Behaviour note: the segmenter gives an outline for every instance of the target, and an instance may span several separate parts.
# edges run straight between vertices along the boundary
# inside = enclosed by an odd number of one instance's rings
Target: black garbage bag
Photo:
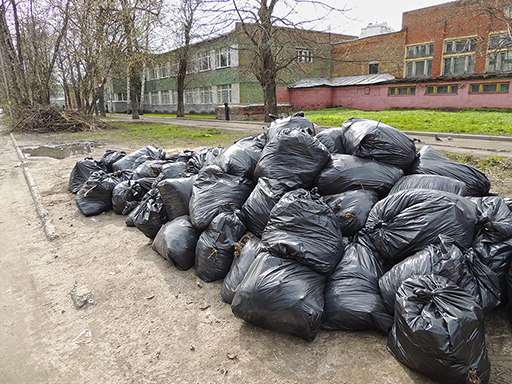
[[[249,232],[247,232],[238,243],[235,243],[235,251],[233,261],[230,269],[223,281],[219,296],[222,301],[226,303],[231,304],[237,287],[242,281],[250,267],[260,252],[261,250],[261,246],[260,239]]]
[[[468,199],[452,193],[434,190],[422,189],[411,189],[397,192],[377,202],[369,213],[364,230],[368,235],[379,255],[393,263],[397,263],[434,242],[440,233],[452,238],[464,247],[471,247],[476,219],[476,205]]]
[[[190,221],[190,217],[185,215],[176,218],[164,224],[158,232],[152,243],[152,249],[169,261],[179,270],[187,270],[195,265],[195,252],[196,244],[199,238],[200,232],[194,228]]]
[[[418,151],[416,159],[407,171],[408,174],[425,174],[447,176],[466,183],[467,193],[468,196],[483,196],[489,193],[490,186],[490,182],[485,174],[473,167],[450,159],[438,152],[430,146],[425,145]]]
[[[404,170],[408,169],[415,159],[416,155],[416,148],[413,139],[395,128],[378,121],[356,118],[352,118],[345,121],[342,125],[344,132],[342,138],[343,147],[346,153],[363,158],[368,158],[400,168]]]
[[[310,120],[304,117],[304,112],[300,111],[291,116],[279,118],[274,120],[270,125],[267,131],[267,142],[273,140],[281,131],[289,129],[297,129],[302,130],[312,136],[316,135],[317,130],[317,126]]]
[[[509,269],[509,270],[506,276],[507,284],[507,288],[508,298],[511,298],[512,296],[512,264],[511,262]],[[509,304],[509,318],[512,323],[512,304]]]
[[[165,159],[166,152],[153,146],[148,145],[142,148],[123,157],[117,161],[112,165],[113,170],[134,169],[141,164],[138,159],[142,157],[142,162],[152,159],[153,160],[158,160]]]
[[[235,316],[260,327],[274,331],[296,335],[309,341],[313,341],[320,329],[323,319],[324,293],[326,277],[313,271],[306,266],[296,261],[272,256],[268,253],[262,253],[255,260],[237,289],[231,305],[232,310]]]
[[[252,182],[244,178],[227,174],[219,167],[215,165],[210,165],[201,170],[194,182],[189,204],[189,210],[192,222],[195,227],[200,230],[204,230],[217,215],[222,212],[233,212],[237,209],[240,209],[252,191],[253,187]]]
[[[276,256],[294,259],[309,267],[319,273],[327,275],[332,273],[343,256],[343,239],[337,218],[333,211],[322,199],[318,194],[302,189],[298,189],[285,194],[274,207],[271,212],[269,220],[263,232],[261,240],[265,250]]]
[[[99,161],[105,165],[108,173],[114,172],[113,165],[116,162],[126,156],[126,152],[122,151],[112,150],[107,150],[102,156]]]
[[[330,160],[317,176],[313,184],[322,196],[338,194],[346,191],[363,189],[377,192],[381,198],[386,196],[395,183],[403,176],[403,172],[400,168],[380,162],[369,159],[365,159],[350,155],[340,154],[332,154]]]
[[[266,143],[266,138],[265,134],[257,136],[244,138],[239,140],[229,147],[225,149],[214,159],[213,164],[218,165],[225,173],[246,178],[252,180],[256,165],[261,156],[264,147]]]
[[[155,188],[153,188],[144,196],[139,206],[136,208],[136,212],[133,217],[135,227],[143,233],[147,238],[154,239],[160,229],[167,221],[166,211],[159,191]]]
[[[468,384],[470,376],[481,379],[472,382],[487,384],[490,378],[490,364],[486,349],[484,329],[484,313],[471,295],[442,276],[428,275],[414,277],[406,280],[398,290],[395,308],[395,321],[388,339],[387,348],[396,359],[410,368],[440,383],[449,384]]]
[[[369,190],[357,190],[355,191],[349,191],[334,195],[323,196],[323,200],[328,204],[337,216],[343,236],[353,236],[357,232],[364,227],[369,213],[372,208],[378,200],[378,196],[377,192]]]
[[[94,172],[99,171],[107,172],[106,166],[100,161],[95,161],[92,157],[88,157],[83,160],[76,163],[70,175],[68,185],[69,190],[73,193],[78,193],[85,183]]]
[[[489,267],[498,275],[500,282],[502,302],[506,303],[508,298],[506,277],[512,260],[512,212],[508,206],[506,200],[500,196],[487,196],[480,198],[473,198],[471,199],[477,206],[478,215],[474,239],[472,245],[473,248],[482,262]]]
[[[437,241],[397,264],[380,278],[379,283],[381,295],[389,313],[393,314],[397,292],[401,284],[410,277],[433,274],[445,277],[472,295],[483,309],[485,314],[489,313],[500,304],[500,292],[498,276],[478,259],[472,250],[465,249],[447,236],[439,235]]]
[[[112,206],[116,214],[120,214],[127,215],[134,209],[137,207],[144,196],[152,187],[155,178],[142,178],[140,179],[123,181],[115,186],[112,192]]]
[[[181,177],[187,173],[187,163],[180,161],[175,162],[168,162],[161,167],[160,173],[158,177],[160,180]]]
[[[245,226],[239,217],[240,211],[232,213],[221,213],[215,217],[205,231],[202,232],[197,242],[195,263],[197,275],[205,282],[210,282],[222,279],[226,276],[230,269],[235,251],[235,245],[247,230]]]
[[[286,129],[279,132],[272,140],[268,141],[256,166],[253,179],[255,185],[259,177],[266,177],[272,179],[277,179],[286,184],[292,189],[301,188],[309,188],[317,175],[325,166],[330,158],[329,150],[315,138],[303,130],[295,129]]]
[[[258,237],[261,237],[264,229],[270,217],[270,213],[273,208],[285,193],[290,191],[289,187],[278,180],[270,179],[263,177],[258,179],[258,183],[249,196],[241,208],[243,215],[243,220],[249,230]]]
[[[163,166],[169,162],[166,160],[160,160],[148,159],[134,169],[138,179],[139,178],[151,177],[153,178],[157,177],[161,172]],[[142,157],[138,159],[145,158],[143,155]]]
[[[435,175],[417,174],[415,175],[407,175],[398,180],[388,193],[391,194],[402,190],[418,188],[427,189],[433,189],[453,193],[464,197],[467,193],[466,184],[450,177]]]
[[[128,180],[133,177],[133,171],[119,171],[108,174],[103,171],[95,171],[89,178],[77,194],[75,201],[80,211],[86,216],[98,215],[112,208],[112,193],[116,185],[123,181]]]
[[[388,313],[381,298],[378,282],[384,271],[381,265],[369,248],[357,243],[350,243],[345,248],[343,258],[332,275],[328,277],[325,292],[325,319],[322,327],[325,329],[350,331],[376,329],[389,333],[393,323],[393,316]]]
[[[157,183],[156,186],[160,192],[167,214],[168,220],[172,220],[177,217],[185,215],[189,215],[189,204],[192,193],[193,184],[197,176],[193,176],[184,178],[175,178],[165,179]]]
[[[325,129],[316,134],[316,138],[323,144],[327,147],[331,154],[333,153],[344,154],[346,153],[343,146],[342,138],[344,129],[340,127],[335,127],[331,128]]]
[[[187,163],[187,172],[192,175],[193,174],[198,174],[201,169],[210,165],[213,164],[214,159],[223,151],[223,147],[219,146],[218,147],[212,148],[208,147],[192,153]]]

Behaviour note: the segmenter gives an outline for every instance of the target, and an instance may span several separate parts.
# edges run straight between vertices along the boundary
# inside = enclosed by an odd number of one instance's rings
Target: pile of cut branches
[[[113,128],[112,126],[80,110],[75,110],[65,109],[56,105],[47,105],[49,106],[29,107],[22,107],[17,109],[16,114],[16,118],[17,122],[10,132],[16,131],[28,133],[73,132],[84,131],[95,131],[107,128]]]

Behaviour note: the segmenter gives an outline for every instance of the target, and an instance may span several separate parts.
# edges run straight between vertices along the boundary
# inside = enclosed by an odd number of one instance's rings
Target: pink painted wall
[[[299,89],[291,89],[290,96],[290,102],[293,108],[303,110],[320,109],[333,107],[332,96],[333,92],[333,88],[329,87],[320,87],[318,88],[304,88],[297,92]]]
[[[291,92],[289,91],[287,87],[277,87],[277,102],[280,103],[289,103],[290,101],[290,96]]]
[[[332,88],[316,88],[290,89],[290,101],[293,108],[304,110],[310,110],[341,106],[354,109],[377,111],[392,108],[415,109],[446,109],[451,108],[455,109],[472,108],[497,108],[512,109],[512,86],[509,93],[497,93],[475,94],[469,93],[470,83],[495,83],[496,81],[464,81],[460,82],[449,82],[445,84],[452,84],[456,83],[459,85],[458,94],[447,94],[425,95],[425,87],[431,85],[444,85],[443,83],[417,84],[415,95],[388,95],[388,87],[414,86],[414,84],[392,84],[364,86],[355,86]]]

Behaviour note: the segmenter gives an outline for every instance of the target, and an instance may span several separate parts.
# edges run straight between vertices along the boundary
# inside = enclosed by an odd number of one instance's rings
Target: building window
[[[118,93],[116,94],[117,96],[117,101],[127,101],[127,93]]]
[[[392,87],[388,88],[388,95],[415,95],[416,88],[414,87]]]
[[[159,105],[159,97],[158,92],[151,92],[151,104],[154,105]]]
[[[144,94],[144,104],[149,105],[150,105],[150,96],[148,92],[147,92],[145,93]]]
[[[369,74],[378,74],[379,72],[379,63],[377,62],[370,62],[369,65]]]
[[[217,95],[218,103],[228,103],[232,102],[231,85],[232,84],[227,84],[229,85],[221,85],[217,86]]]
[[[459,55],[457,56],[445,57],[444,62],[443,75],[457,75],[472,74],[474,71],[475,59],[475,55]]]
[[[448,41],[444,42],[444,54],[458,54],[470,52],[475,52],[476,48],[477,40],[475,36],[471,38],[467,38]]]
[[[195,90],[193,89],[191,90],[185,90],[185,104],[195,104]]]
[[[150,70],[150,79],[153,80],[158,78],[158,68],[154,68]]]
[[[170,95],[169,91],[162,91],[161,93],[162,105],[170,105]]]
[[[230,67],[231,65],[230,48],[222,48],[216,51],[216,68],[223,68]]]
[[[313,61],[313,53],[311,50],[299,48],[296,48],[296,59],[298,63],[312,63]]]
[[[512,72],[512,37],[507,33],[498,33],[489,35],[488,57],[487,66],[487,72],[493,73],[502,72]]]
[[[481,84],[472,84],[470,88],[470,93],[508,93],[509,91],[509,83],[483,83]]]
[[[411,46],[406,47],[407,51],[406,58],[409,59],[419,58],[424,57],[429,57],[433,56],[434,44],[432,43],[428,43],[430,44],[426,44]]]
[[[452,84],[450,85],[429,86],[428,85],[425,89],[425,94],[427,95],[448,94],[457,94],[458,92],[458,85],[456,84]]]
[[[209,87],[204,87],[200,88],[200,103],[203,104],[212,104],[213,102],[213,95],[212,88],[211,86]]]
[[[431,59],[427,60],[407,61],[406,64],[406,78],[429,77],[431,77],[432,71],[432,60]]]
[[[178,104],[178,92],[177,90],[173,90],[172,93],[172,104],[174,105]]]
[[[208,52],[203,53],[199,54],[199,70],[202,71],[207,71],[211,69],[211,62],[210,53]]]
[[[165,66],[160,68],[160,78],[167,78],[168,76],[168,68]]]

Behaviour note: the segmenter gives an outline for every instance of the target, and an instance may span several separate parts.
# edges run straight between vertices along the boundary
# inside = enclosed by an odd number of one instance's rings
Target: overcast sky
[[[343,3],[352,10],[347,12],[345,17],[337,16],[327,22],[331,25],[331,31],[351,35],[360,36],[361,28],[365,27],[370,23],[380,23],[385,22],[396,31],[401,30],[402,13],[409,11],[449,2],[451,1],[429,0],[391,0],[387,1],[363,0],[336,0],[336,4],[339,8]]]

